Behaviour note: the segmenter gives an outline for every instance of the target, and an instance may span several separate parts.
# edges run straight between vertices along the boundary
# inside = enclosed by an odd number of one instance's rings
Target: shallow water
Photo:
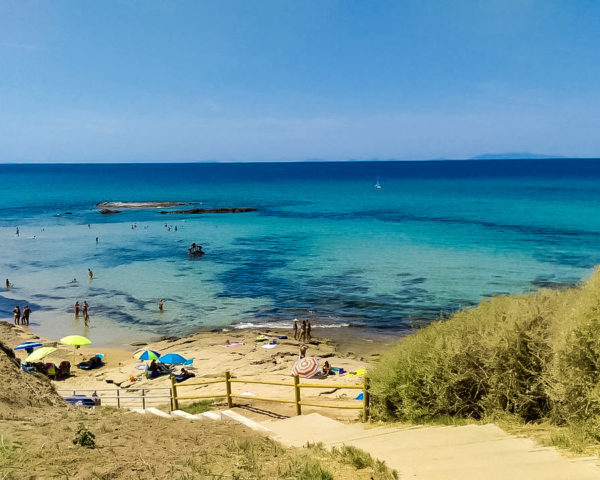
[[[93,165],[0,165],[1,184],[13,186],[0,192],[0,275],[14,283],[14,289],[0,292],[0,317],[8,318],[15,304],[32,306],[32,323],[38,333],[53,338],[72,333],[86,334],[97,344],[118,344],[161,335],[184,335],[196,329],[235,324],[239,326],[289,326],[292,318],[311,318],[318,326],[348,325],[407,330],[494,294],[524,292],[543,286],[570,284],[588,276],[600,257],[597,248],[600,238],[600,163],[592,160],[528,161],[255,164]],[[133,210],[114,215],[102,216],[94,206],[101,201],[168,201],[202,202],[202,207],[257,207],[258,212],[230,214],[160,215],[153,210]],[[88,330],[72,314],[72,303],[86,299],[90,303],[91,324]],[[192,241],[202,244],[207,254],[201,259],[189,259],[186,252]],[[157,301],[163,297],[166,310],[158,312]],[[87,278],[87,267],[95,271],[92,283]],[[383,189],[372,187],[380,177]]]

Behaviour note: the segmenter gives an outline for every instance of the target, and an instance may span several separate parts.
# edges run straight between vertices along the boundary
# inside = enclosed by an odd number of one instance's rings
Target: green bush
[[[500,411],[514,414],[526,421],[549,419],[558,424],[586,422],[588,435],[593,435],[596,430],[590,422],[590,418],[600,417],[600,273],[598,269],[587,282],[579,287],[565,290],[543,290],[529,295],[497,297],[483,302],[475,308],[458,312],[447,319],[442,319],[405,338],[386,354],[369,374],[374,416],[382,419],[429,420],[446,415],[478,419]]]
[[[72,442],[76,445],[78,445],[92,449],[96,447],[95,440],[95,435],[91,432],[82,424],[80,424],[76,435]]]

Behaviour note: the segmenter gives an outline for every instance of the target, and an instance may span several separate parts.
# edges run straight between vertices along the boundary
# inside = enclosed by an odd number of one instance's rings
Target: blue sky
[[[485,153],[522,152],[567,156],[600,156],[600,2],[589,0],[357,1],[353,0],[125,1],[0,0],[0,162],[256,161],[465,158]]]

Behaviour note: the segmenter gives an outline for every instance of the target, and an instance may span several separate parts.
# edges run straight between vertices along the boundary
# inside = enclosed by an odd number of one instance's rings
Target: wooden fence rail
[[[230,372],[226,371],[223,378],[192,382],[178,385],[172,375],[171,380],[172,404],[172,409],[179,409],[179,400],[205,399],[212,398],[226,398],[228,408],[233,407],[233,398],[242,398],[247,399],[281,403],[291,403],[295,404],[296,415],[302,415],[302,406],[308,406],[328,408],[354,409],[362,410],[362,420],[366,422],[369,415],[369,395],[368,384],[366,381],[361,385],[323,384],[316,384],[300,383],[300,379],[297,375],[293,377],[293,383],[289,382],[279,382],[248,379],[231,378]],[[326,403],[319,403],[302,401],[301,396],[301,388],[317,388],[324,389],[329,388],[362,390],[363,394],[363,400],[361,405],[352,404]],[[236,394],[232,393],[232,383],[239,383],[269,385],[288,387],[294,388],[294,399],[276,398],[252,396]],[[182,396],[178,392],[178,390],[185,387],[202,386],[217,383],[225,383],[225,394],[217,394],[189,395]]]

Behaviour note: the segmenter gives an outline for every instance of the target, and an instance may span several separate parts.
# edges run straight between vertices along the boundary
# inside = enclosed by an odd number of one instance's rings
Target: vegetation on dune
[[[600,442],[600,270],[597,269],[590,279],[579,287],[565,290],[541,290],[532,294],[517,296],[501,296],[482,302],[478,307],[458,312],[446,320],[440,320],[405,338],[384,356],[369,374],[373,401],[373,413],[376,418],[422,422],[445,416],[480,419],[506,413],[524,422],[540,421],[577,428],[579,434]]]

